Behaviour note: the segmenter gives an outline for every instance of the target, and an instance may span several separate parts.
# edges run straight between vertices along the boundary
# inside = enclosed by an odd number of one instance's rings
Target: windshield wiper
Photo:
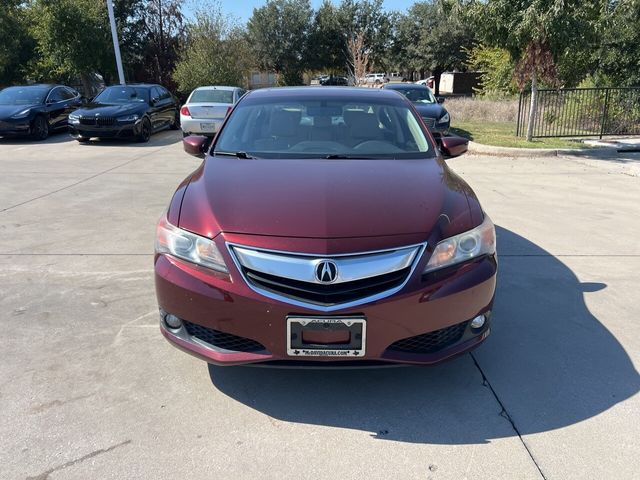
[[[243,151],[234,152],[214,151],[214,155],[231,156],[232,156],[243,159],[255,159],[258,157],[254,157]]]
[[[322,158],[329,159],[371,159],[371,157],[364,156],[360,156],[344,154],[329,154],[325,156]]]

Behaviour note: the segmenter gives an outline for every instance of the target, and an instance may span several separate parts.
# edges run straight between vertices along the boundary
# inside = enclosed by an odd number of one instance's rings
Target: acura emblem
[[[326,283],[324,284],[333,283],[337,279],[338,273],[337,266],[333,261],[327,260],[321,260],[317,265],[315,271],[316,279],[321,283]]]

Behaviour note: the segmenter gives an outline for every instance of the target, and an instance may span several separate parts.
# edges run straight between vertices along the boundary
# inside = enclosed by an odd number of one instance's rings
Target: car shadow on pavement
[[[70,142],[74,140],[64,131],[51,133],[47,139],[43,140],[35,140],[27,136],[11,137],[0,137],[0,145],[37,145],[56,144]]]
[[[360,430],[378,438],[417,443],[453,444],[485,443],[494,439],[517,435],[483,377],[487,378],[521,435],[548,431],[572,425],[600,414],[637,393],[640,388],[640,377],[624,348],[589,310],[584,300],[584,293],[603,290],[607,286],[600,283],[582,283],[564,263],[528,240],[498,226],[499,276],[491,336],[477,351],[435,367],[414,367],[359,370],[306,370],[208,366],[212,385],[226,395],[277,420]]]
[[[93,139],[89,142],[81,144],[80,145],[87,148],[94,147],[121,147],[125,146],[138,148],[168,146],[182,141],[182,131],[167,131],[165,130],[152,135],[148,142],[144,143],[140,143],[133,139],[112,139],[108,138],[98,139]]]

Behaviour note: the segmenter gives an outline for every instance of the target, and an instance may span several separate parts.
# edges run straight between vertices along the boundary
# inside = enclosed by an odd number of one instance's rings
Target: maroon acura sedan
[[[496,280],[495,229],[470,187],[446,166],[443,156],[459,156],[468,146],[461,138],[443,138],[438,146],[410,102],[397,92],[374,89],[300,87],[258,90],[245,95],[231,112],[210,147],[203,136],[184,138],[185,150],[206,159],[178,188],[157,227],[155,277],[163,335],[174,345],[209,362],[221,365],[259,363],[310,366],[366,366],[398,363],[431,364],[472,349],[488,337]]]

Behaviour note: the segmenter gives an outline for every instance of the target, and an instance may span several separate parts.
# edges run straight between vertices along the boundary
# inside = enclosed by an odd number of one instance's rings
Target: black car
[[[51,131],[67,129],[67,119],[70,113],[81,105],[82,99],[79,93],[73,89],[62,85],[37,84],[33,85],[8,87],[0,91],[0,136],[23,136],[28,135],[37,140],[45,140]]]
[[[346,86],[348,85],[348,81],[347,77],[341,76],[334,76],[332,75],[330,76],[320,80],[320,84],[326,86]]]
[[[442,105],[444,98],[440,97],[436,98],[428,87],[410,83],[388,83],[383,86],[383,88],[397,91],[407,97],[414,105],[425,123],[434,134],[445,135],[449,134],[450,122],[450,115]]]
[[[103,90],[89,103],[69,116],[68,122],[71,135],[80,142],[86,142],[93,138],[128,138],[143,142],[147,142],[152,134],[164,129],[169,128],[176,130],[180,128],[179,102],[167,89],[159,85],[151,84],[130,84],[124,85],[109,86]]]

